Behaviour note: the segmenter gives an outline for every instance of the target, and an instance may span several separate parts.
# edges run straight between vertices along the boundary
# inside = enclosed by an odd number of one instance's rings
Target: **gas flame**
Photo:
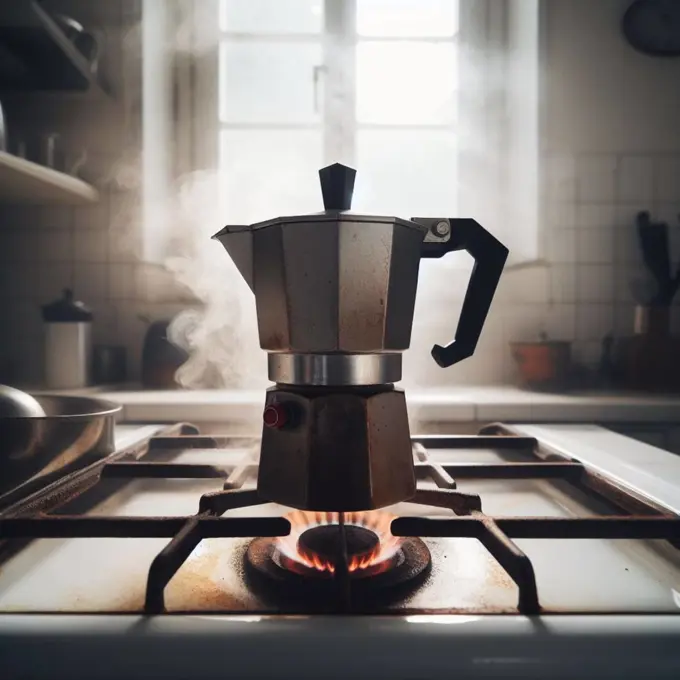
[[[378,542],[374,550],[369,553],[351,556],[348,566],[350,572],[371,568],[379,568],[380,564],[387,568],[389,562],[397,552],[402,542],[401,538],[393,536],[390,531],[391,522],[397,516],[384,512],[376,511],[372,512],[352,512],[344,513],[345,525],[353,525],[368,529],[376,534]],[[277,538],[277,547],[282,555],[293,562],[318,571],[332,573],[336,570],[334,564],[316,553],[300,549],[298,543],[300,536],[306,531],[318,526],[339,524],[339,513],[325,512],[311,512],[296,510],[286,515],[291,525],[290,535]]]

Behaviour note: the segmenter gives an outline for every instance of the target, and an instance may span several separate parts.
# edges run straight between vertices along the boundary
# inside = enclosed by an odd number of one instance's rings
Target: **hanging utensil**
[[[671,268],[668,226],[666,223],[652,222],[648,211],[638,213],[636,221],[638,236],[644,262],[657,283],[657,291],[649,304],[656,306],[669,306],[680,285],[680,266],[673,276],[671,274]]]

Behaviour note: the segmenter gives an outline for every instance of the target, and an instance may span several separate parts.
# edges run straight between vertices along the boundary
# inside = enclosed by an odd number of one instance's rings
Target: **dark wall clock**
[[[662,57],[680,57],[680,0],[635,0],[625,12],[622,22],[623,34],[630,45],[638,51],[651,56]]]

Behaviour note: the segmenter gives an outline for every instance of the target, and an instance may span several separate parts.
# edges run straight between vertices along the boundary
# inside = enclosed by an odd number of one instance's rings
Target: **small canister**
[[[43,319],[46,325],[45,356],[45,364],[46,384],[48,388],[67,389],[84,387],[90,384],[90,369],[92,358],[91,342],[92,312],[84,303],[76,301],[71,290],[67,288],[60,299],[42,307]]]

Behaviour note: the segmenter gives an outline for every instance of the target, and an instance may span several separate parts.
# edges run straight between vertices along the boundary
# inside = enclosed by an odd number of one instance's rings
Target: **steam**
[[[179,188],[174,215],[179,236],[172,246],[177,255],[167,260],[166,265],[178,283],[188,288],[199,302],[199,306],[182,312],[173,320],[169,330],[169,339],[189,352],[190,358],[177,372],[176,379],[180,385],[189,388],[253,388],[266,386],[266,356],[259,347],[254,297],[231,260],[220,244],[210,237],[223,226],[219,217],[219,206],[215,199],[218,194],[218,177],[217,173],[197,172],[183,179]]]
[[[257,389],[266,386],[266,356],[259,346],[254,297],[227,253],[211,236],[226,224],[247,224],[281,215],[313,212],[321,208],[316,168],[303,167],[294,140],[288,148],[278,140],[274,154],[266,131],[260,132],[260,146],[232,147],[222,164],[229,178],[228,186],[216,172],[196,172],[181,178],[174,193],[168,228],[178,235],[173,244],[173,255],[164,264],[178,284],[190,290],[195,302],[171,322],[170,339],[190,353],[190,359],[177,374],[178,383],[187,388],[219,387]],[[458,185],[440,192],[436,170],[426,165],[424,172],[431,174],[431,194],[423,206],[406,207],[411,172],[419,169],[404,166],[397,147],[390,162],[384,162],[379,179],[389,186],[388,205],[377,205],[371,172],[359,159],[355,208],[368,213],[397,214],[403,217],[449,215],[446,206],[456,194],[456,215],[473,216],[486,228],[507,242],[506,224],[516,222],[512,197],[503,194],[505,169],[511,153],[499,154],[505,126],[497,121],[510,117],[502,96],[509,89],[506,51],[494,45],[482,53],[465,52],[461,56],[462,90],[466,93],[459,105],[462,116],[455,150],[467,170],[458,176]],[[472,265],[470,258],[462,254],[422,263],[411,347],[404,355],[404,384],[406,388],[451,384],[452,380],[471,383],[486,360],[476,358],[448,371],[437,368],[430,355],[431,345],[451,342]],[[203,37],[199,42],[186,21],[176,24],[171,48],[179,55],[201,55],[214,49],[216,39]],[[125,158],[114,171],[116,183],[124,190],[141,184],[139,159]],[[441,207],[436,204],[437,196],[445,197]],[[215,23],[212,13],[203,21]],[[233,209],[237,196],[240,213]]]
[[[241,201],[241,213],[230,211],[224,180],[217,172],[197,172],[181,179],[176,194],[176,203],[172,212],[174,232],[178,234],[172,250],[177,254],[166,261],[166,266],[177,282],[190,290],[199,303],[198,307],[186,310],[174,318],[169,330],[170,340],[189,352],[191,358],[177,371],[176,380],[185,388],[225,388],[262,389],[268,385],[266,354],[260,349],[254,296],[224,248],[210,237],[228,223],[251,223],[269,217],[310,211],[319,206],[311,197],[294,190],[299,186],[309,186],[309,177],[290,171],[275,184],[263,181],[263,166],[257,157],[244,157],[230,172],[230,185],[238,187],[252,187],[247,204]],[[294,169],[294,149],[290,148],[290,158],[283,157],[279,160]]]

